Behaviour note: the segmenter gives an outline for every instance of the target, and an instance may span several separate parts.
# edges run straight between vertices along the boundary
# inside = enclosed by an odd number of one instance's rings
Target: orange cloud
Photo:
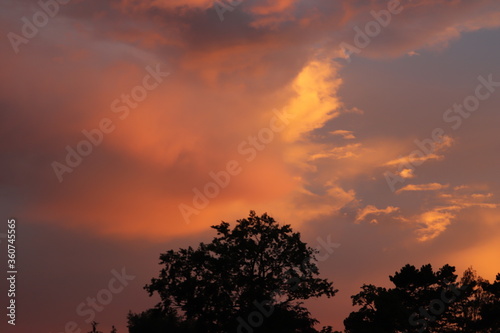
[[[448,193],[441,193],[437,195],[437,199],[442,199],[442,204],[438,204],[433,208],[409,219],[418,226],[416,231],[418,235],[418,240],[422,242],[431,240],[437,237],[446,230],[453,220],[457,218],[459,213],[464,210],[469,208],[487,208],[495,212],[499,204],[492,202],[487,202],[493,198],[492,193],[460,193],[455,190]],[[430,184],[426,184],[437,188],[441,186]],[[483,209],[482,214],[488,214]]]
[[[402,192],[409,191],[435,191],[447,188],[449,187],[449,184],[430,183],[428,184],[410,184],[405,186],[397,191],[395,192],[398,193],[398,194]]]
[[[399,211],[398,207],[389,206],[384,209],[380,209],[375,206],[371,205],[367,205],[362,209],[358,211],[356,218],[355,223],[359,223],[363,221],[367,216],[372,215],[391,214],[391,213]],[[378,222],[374,217],[371,221],[371,223],[378,223]]]
[[[125,236],[160,237],[187,234],[205,229],[222,210],[228,216],[240,217],[242,211],[270,207],[300,223],[319,216],[334,215],[347,205],[361,202],[364,192],[374,189],[380,180],[381,166],[396,166],[403,158],[394,159],[394,152],[408,148],[401,140],[382,136],[366,137],[362,131],[332,130],[331,124],[349,112],[339,96],[342,83],[341,65],[328,57],[337,54],[338,43],[350,36],[352,24],[362,24],[372,9],[383,9],[387,2],[304,2],[291,0],[244,2],[230,14],[238,18],[221,25],[213,11],[213,2],[205,0],[177,1],[139,1],[123,0],[114,8],[103,2],[68,7],[45,29],[17,57],[5,53],[9,64],[2,72],[2,97],[11,110],[5,117],[12,128],[2,128],[16,138],[11,145],[1,144],[4,151],[17,156],[6,186],[28,188],[34,186],[45,189],[43,200],[31,197],[25,199],[33,217],[72,227]],[[472,3],[413,1],[391,24],[366,52],[367,56],[386,57],[441,44],[465,31],[497,26],[498,9],[494,2],[484,0]],[[65,158],[65,145],[76,145],[82,138],[81,130],[94,128],[103,117],[113,117],[117,129],[58,187],[49,163]],[[193,188],[200,188],[210,181],[209,172],[223,170],[230,160],[238,160],[244,169],[189,225],[184,225],[178,209],[179,203],[193,201]],[[161,63],[173,74],[122,121],[109,109],[112,101],[127,93],[143,79],[145,65]],[[248,165],[238,150],[239,144],[269,124],[274,109],[294,116],[292,120]],[[491,208],[495,204],[477,194],[466,200],[455,196],[448,206]],[[442,159],[442,152],[451,145],[451,139],[438,147],[438,151],[419,160]],[[444,190],[425,184],[407,186],[399,191]],[[17,27],[16,19],[8,18],[0,27],[4,33]],[[406,33],[413,23],[422,20],[424,29],[413,34]],[[33,173],[25,180],[26,165],[34,165],[41,173]],[[332,132],[322,141],[313,138],[317,131]],[[15,136],[18,128],[29,131],[31,139]],[[334,144],[331,137],[352,140],[350,144]],[[406,169],[399,173],[407,179],[415,177],[415,173]],[[152,229],[145,229],[138,222],[146,219]],[[32,159],[24,162],[20,152],[25,152]],[[355,106],[350,106],[357,116],[364,117]],[[383,213],[373,208],[371,214]]]
[[[446,228],[450,225],[452,220],[457,216],[452,213],[445,208],[437,208],[433,210],[426,212],[422,214],[418,217],[418,223],[423,226],[417,230],[417,234],[419,235],[417,239],[422,242],[428,241],[433,239],[446,230]]]
[[[348,140],[356,138],[352,131],[342,130],[338,130],[330,132],[330,134],[343,137],[343,138]]]

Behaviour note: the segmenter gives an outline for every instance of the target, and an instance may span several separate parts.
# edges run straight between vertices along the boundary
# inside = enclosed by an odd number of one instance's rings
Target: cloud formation
[[[248,1],[234,6],[223,23],[217,20],[214,1],[201,0],[176,2],[123,0],[106,3],[90,1],[61,6],[59,14],[15,55],[3,44],[6,60],[13,64],[2,73],[2,97],[6,106],[5,123],[15,124],[3,133],[12,133],[13,144],[3,147],[3,153],[11,153],[12,166],[2,172],[9,175],[5,186],[27,190],[32,187],[46,189],[42,199],[36,193],[19,200],[29,207],[27,215],[73,227],[82,227],[123,236],[163,237],[201,230],[222,211],[229,219],[253,207],[272,208],[299,223],[326,214],[338,214],[343,207],[366,199],[357,187],[363,178],[380,179],[380,165],[395,167],[409,160],[420,163],[430,160],[441,161],[454,140],[448,137],[430,154],[392,157],[391,146],[400,151],[403,146],[386,138],[364,138],[350,128],[328,130],[340,116],[350,113],[338,93],[343,83],[340,72],[345,64],[330,57],[338,54],[338,45],[353,34],[353,23],[361,26],[389,5],[386,1],[329,4],[319,1]],[[445,45],[463,32],[498,26],[499,5],[491,1],[458,4],[452,1],[400,2],[403,9],[359,57],[386,57],[401,56],[414,50]],[[181,203],[192,204],[195,189],[202,189],[210,180],[209,174],[223,169],[230,160],[238,160],[243,170],[208,206],[193,216],[193,223],[185,225],[178,208]],[[57,185],[50,164],[67,158],[67,146],[75,148],[85,138],[82,133],[97,128],[103,119],[111,119],[114,129],[72,173],[67,173],[63,184]],[[293,120],[262,149],[256,148],[257,158],[248,165],[236,146],[267,125],[274,109],[293,115]],[[147,66],[160,66],[172,74],[134,107],[124,101],[144,79]],[[1,27],[2,32],[19,31],[21,21],[11,14]],[[17,14],[31,15],[25,2],[9,3],[7,10]],[[431,185],[407,185],[397,191],[402,192],[444,189]],[[419,172],[403,167],[397,174],[404,179],[414,179]],[[26,178],[27,163],[41,171]],[[12,131],[16,129],[30,130],[30,140]],[[426,21],[416,33],[408,34],[416,22]],[[137,220],[147,220],[151,228],[145,229],[136,224]],[[328,131],[334,140],[318,140],[316,134],[327,135]],[[23,99],[25,91],[31,91],[30,100]],[[335,138],[349,140],[348,144],[335,142]],[[299,211],[290,214],[290,206]]]
[[[40,26],[28,27],[44,8],[32,1],[5,1],[0,22],[2,63],[0,98],[0,139],[2,195],[1,210],[8,216],[14,215],[35,230],[57,230],[57,239],[83,234],[82,243],[107,240],[123,244],[123,257],[135,257],[136,243],[174,242],[175,246],[204,238],[211,225],[244,217],[250,209],[271,214],[281,222],[289,223],[313,240],[320,234],[333,234],[346,253],[324,267],[327,272],[349,284],[396,268],[409,257],[419,260],[465,258],[492,274],[489,262],[498,255],[499,183],[498,131],[499,115],[498,28],[500,24],[500,3],[496,1],[413,0],[399,2],[400,10],[385,26],[381,23],[391,1],[252,0],[244,1],[75,0],[59,6],[57,13]],[[474,90],[478,77],[491,78],[491,96],[474,112],[463,118],[459,130],[447,131],[443,113]],[[356,44],[357,35],[378,24],[381,31],[370,36],[368,44],[347,60],[340,44]],[[74,248],[57,242],[58,262],[64,262]],[[62,183],[53,168],[55,161],[72,169],[62,174]],[[385,175],[388,171],[399,181],[392,192]],[[434,131],[446,133],[430,149]],[[74,278],[81,279],[81,267],[76,267]],[[179,205],[191,207],[184,215]],[[52,245],[51,236],[42,238]],[[93,261],[82,266],[92,268]]]

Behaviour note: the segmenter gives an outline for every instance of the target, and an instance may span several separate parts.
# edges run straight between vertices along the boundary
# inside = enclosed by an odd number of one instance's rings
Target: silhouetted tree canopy
[[[176,251],[171,250],[160,255],[162,268],[158,278],[153,278],[150,284],[145,286],[150,295],[158,294],[161,301],[154,308],[138,314],[129,313],[128,320],[130,333],[183,332],[198,332],[211,333],[232,332],[249,333],[254,332],[309,333],[318,333],[313,327],[317,322],[302,304],[302,300],[322,296],[333,297],[337,291],[328,280],[319,278],[318,269],[315,263],[315,255],[318,251],[301,241],[300,234],[292,231],[290,225],[280,225],[271,217],[266,214],[258,217],[252,210],[248,218],[239,220],[233,229],[225,222],[211,227],[217,231],[217,236],[208,244],[200,243],[197,249],[190,247]],[[321,332],[332,332],[328,327]]]
[[[497,280],[492,284],[478,276],[471,268],[466,271],[458,284],[455,268],[447,264],[434,273],[430,263],[418,269],[413,266],[407,265],[394,275],[389,277],[395,287],[390,289],[363,284],[361,292],[353,296],[353,305],[360,307],[358,311],[353,312],[344,321],[345,333],[358,333],[437,332],[441,333],[445,332],[496,333],[500,332],[500,273]]]

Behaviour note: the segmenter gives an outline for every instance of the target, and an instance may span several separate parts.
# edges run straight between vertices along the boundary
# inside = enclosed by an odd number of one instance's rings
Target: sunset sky
[[[328,239],[341,245],[319,264],[321,275],[332,280],[339,293],[333,298],[306,302],[312,313],[323,324],[342,330],[342,320],[353,310],[350,298],[365,283],[388,285],[388,276],[406,264],[455,265],[460,276],[469,265],[490,282],[500,270],[500,4],[497,0],[365,0],[253,0],[231,1],[193,0],[41,0],[0,0],[1,64],[0,116],[1,188],[0,212],[3,220],[13,217],[17,219],[18,277],[18,315],[16,328],[1,322],[2,332],[64,332],[68,321],[87,332],[87,317],[77,314],[78,305],[107,288],[114,271],[135,276],[94,318],[107,333],[112,324],[125,333],[127,311],[141,312],[157,302],[141,289],[159,270],[159,253],[208,241],[216,234],[209,226],[246,217],[249,211],[266,212],[282,223],[289,223],[314,248]],[[5,222],[0,226],[3,268],[6,262]],[[6,284],[0,284],[3,309]]]

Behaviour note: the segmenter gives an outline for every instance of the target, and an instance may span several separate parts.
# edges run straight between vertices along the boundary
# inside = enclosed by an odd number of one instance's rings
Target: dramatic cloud
[[[5,1],[0,17],[1,44],[0,139],[2,191],[1,209],[5,216],[15,216],[37,230],[57,230],[59,236],[83,233],[86,241],[109,240],[124,245],[124,257],[133,256],[132,242],[190,244],[208,235],[210,225],[243,217],[250,209],[268,213],[301,231],[314,241],[318,234],[334,233],[344,252],[343,266],[326,265],[325,270],[350,285],[361,275],[366,283],[382,268],[393,269],[414,257],[427,261],[465,256],[470,263],[486,267],[478,253],[498,253],[498,240],[491,235],[498,231],[500,183],[498,179],[498,132],[500,100],[499,46],[500,2],[493,0],[464,1],[444,0],[383,1],[259,0],[238,1],[76,0],[51,8],[52,14],[37,1]],[[461,128],[452,127],[445,114],[453,107]],[[480,76],[489,97],[474,97]],[[69,241],[53,250],[71,254]],[[92,269],[90,260],[81,266]],[[80,275],[72,277],[85,283]]]

